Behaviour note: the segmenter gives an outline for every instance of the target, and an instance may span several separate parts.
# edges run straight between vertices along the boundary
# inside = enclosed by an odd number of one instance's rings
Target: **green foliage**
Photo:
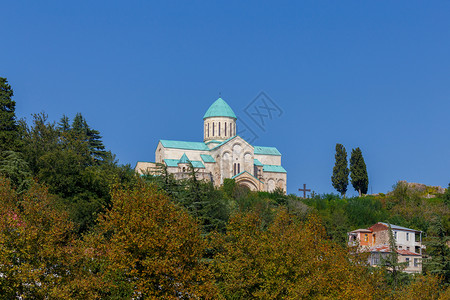
[[[436,216],[431,225],[426,242],[425,243],[427,247],[427,253],[430,257],[424,261],[424,271],[433,275],[439,276],[445,285],[450,285],[450,249],[447,244],[449,240],[448,235],[447,237],[443,226],[440,217]]]
[[[359,192],[360,198],[362,194],[367,194],[368,186],[368,176],[365,162],[363,157],[362,152],[359,147],[355,149],[352,149],[350,161],[350,172],[351,182],[355,190]]]
[[[105,151],[100,155],[93,152],[93,140],[97,143],[98,139],[90,140],[87,134],[94,131],[87,124],[81,114],[77,115],[74,127],[68,127],[69,121],[67,117],[63,117],[58,126],[47,121],[47,115],[43,114],[33,115],[33,125],[27,129],[24,139],[26,143],[23,153],[32,175],[39,181],[48,185],[50,192],[60,197],[62,204],[66,205],[72,219],[77,225],[80,233],[88,230],[95,223],[96,215],[109,206],[110,202],[110,185],[116,182],[133,182],[135,176],[129,166],[119,166],[111,153]]]
[[[399,262],[397,250],[396,243],[391,226],[389,225],[389,252],[382,256],[380,260],[380,265],[384,273],[386,278],[386,282],[393,288],[394,292],[401,286],[409,283],[410,278],[407,273],[401,272],[407,267],[406,263]]]
[[[344,197],[347,190],[349,172],[347,158],[347,153],[344,146],[341,144],[336,144],[335,165],[333,168],[333,174],[331,178],[333,187]]]
[[[446,191],[443,196],[443,199],[446,204],[450,206],[450,184],[449,182],[448,189],[447,187]]]
[[[28,165],[26,161],[22,157],[21,153],[16,152],[12,151],[4,151],[4,159],[0,163],[0,174],[2,174],[10,179],[13,186],[19,194],[23,192],[28,189],[32,182],[31,177],[31,173]]]
[[[0,77],[0,161],[4,155],[3,151],[11,150],[12,151],[18,151],[20,147],[20,140],[19,129],[18,125],[16,121],[15,108],[16,101],[12,100],[13,94],[13,90],[9,84],[6,78]]]

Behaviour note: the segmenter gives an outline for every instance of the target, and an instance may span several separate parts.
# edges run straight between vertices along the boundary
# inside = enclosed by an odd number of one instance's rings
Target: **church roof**
[[[216,162],[214,158],[210,155],[200,154],[200,155],[202,159],[205,163],[214,163]]]
[[[164,159],[165,164],[169,167],[178,167],[178,162],[181,160],[177,159]],[[196,168],[205,168],[204,164],[200,161],[191,161],[193,167]]]
[[[254,159],[254,165],[257,166],[263,166],[263,165],[258,159]]]
[[[257,155],[268,155],[281,156],[281,153],[276,149],[278,148],[272,147],[254,146],[254,154]]]
[[[230,178],[233,179],[234,179],[240,176],[245,173],[249,174],[251,176],[257,180],[261,182],[262,182],[262,181],[247,171],[243,171],[237,174]]]
[[[282,173],[287,173],[287,172],[282,166],[278,165],[264,165],[263,168],[263,172],[267,172]]]
[[[230,117],[236,119],[238,119],[237,118],[235,114],[229,105],[221,98],[219,98],[212,104],[206,112],[203,118],[204,119],[211,117]]]
[[[180,163],[183,164],[188,164],[190,160],[188,158],[186,154],[184,153],[183,155],[178,162],[180,165]]]
[[[208,151],[210,150],[206,144],[202,142],[192,142],[182,141],[164,140],[160,140],[160,141],[165,148],[174,148],[178,149],[195,150],[201,150]]]

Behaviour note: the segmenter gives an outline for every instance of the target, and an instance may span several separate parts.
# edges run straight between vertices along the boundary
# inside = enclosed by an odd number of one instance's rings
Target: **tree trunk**
[[[362,196],[361,189],[358,190],[359,194],[359,198],[360,197]]]

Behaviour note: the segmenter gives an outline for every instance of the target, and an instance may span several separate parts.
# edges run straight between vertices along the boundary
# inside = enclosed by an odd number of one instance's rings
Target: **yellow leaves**
[[[197,223],[190,217],[186,211],[176,206],[165,196],[157,192],[156,187],[143,185],[131,191],[115,189],[112,195],[113,208],[100,217],[96,232],[89,237],[84,245],[86,250],[81,253],[87,256],[79,258],[85,262],[89,262],[88,255],[92,258],[92,253],[99,253],[98,257],[94,259],[99,270],[96,274],[88,269],[84,276],[95,278],[92,283],[96,285],[99,279],[102,283],[102,293],[112,296],[125,294],[131,296],[177,298],[177,295],[190,295],[194,297],[212,298],[216,293],[212,281],[212,277],[205,264],[201,262],[206,245],[200,234]],[[90,289],[89,282],[78,282],[89,286],[76,286],[76,289]]]
[[[351,299],[360,298],[371,299],[373,295],[361,282],[366,278],[374,280],[378,280],[377,276],[372,276],[369,272],[353,265],[348,256],[347,250],[336,245],[325,239],[325,232],[318,217],[313,215],[305,222],[300,222],[281,208],[272,224],[266,229],[262,228],[262,222],[256,213],[238,214],[232,217],[226,234],[223,239],[216,239],[216,247],[221,250],[216,256],[213,263],[216,279],[223,294],[227,298],[254,298],[265,299],[284,298],[288,299],[311,298],[330,298]]]

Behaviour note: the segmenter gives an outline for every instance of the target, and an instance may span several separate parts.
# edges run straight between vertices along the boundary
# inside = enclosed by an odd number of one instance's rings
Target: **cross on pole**
[[[303,184],[303,189],[299,189],[299,191],[303,192],[304,196],[303,198],[306,198],[306,192],[311,192],[311,189],[306,189],[306,184]]]

